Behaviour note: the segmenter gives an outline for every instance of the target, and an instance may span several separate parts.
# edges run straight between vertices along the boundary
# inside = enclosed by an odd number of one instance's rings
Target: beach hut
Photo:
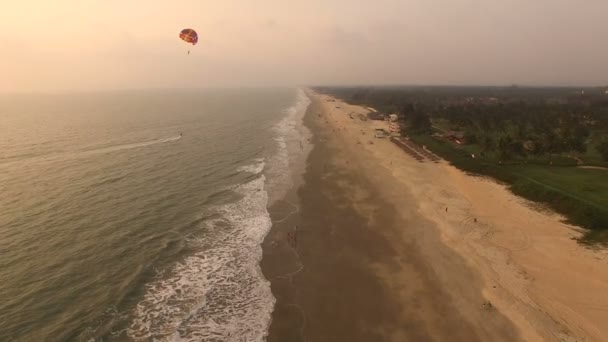
[[[449,131],[445,136],[447,139],[459,145],[465,143],[465,133],[461,131]]]

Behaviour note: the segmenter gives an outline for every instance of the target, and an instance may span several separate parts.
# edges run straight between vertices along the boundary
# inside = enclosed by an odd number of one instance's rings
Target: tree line
[[[416,105],[404,105],[399,112],[407,121],[411,129],[418,132],[432,131],[431,120],[444,120],[451,130],[464,131],[466,143],[479,145],[483,152],[497,153],[500,159],[511,159],[517,157],[569,154],[584,154],[590,146],[598,151],[607,162],[608,160],[608,139],[605,134],[608,130],[608,103],[599,103],[592,106],[532,104],[524,102],[490,105],[476,104],[440,106]]]

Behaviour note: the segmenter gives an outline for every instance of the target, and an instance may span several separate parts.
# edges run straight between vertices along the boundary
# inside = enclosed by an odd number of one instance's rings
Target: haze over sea
[[[299,139],[294,123],[310,103],[302,91],[293,89],[166,91],[139,91],[50,95],[0,95],[0,280],[0,341],[92,341],[170,340],[177,341],[261,341],[267,330],[274,302],[268,281],[260,273],[261,243],[271,224],[266,207],[289,186],[288,139]]]

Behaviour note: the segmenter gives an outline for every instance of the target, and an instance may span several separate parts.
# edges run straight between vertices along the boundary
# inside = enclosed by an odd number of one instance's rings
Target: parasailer
[[[187,43],[194,45],[196,45],[198,41],[198,35],[195,30],[188,28],[182,30],[179,35],[180,39],[181,39]],[[188,55],[190,52],[190,50],[188,50]]]

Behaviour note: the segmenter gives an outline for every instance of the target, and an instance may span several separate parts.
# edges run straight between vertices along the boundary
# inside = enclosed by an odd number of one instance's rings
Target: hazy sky
[[[110,89],[236,86],[311,84],[500,84],[608,85],[608,0],[226,0],[218,1],[196,0],[165,1],[155,0],[0,0],[0,92]],[[199,32],[199,44],[187,54],[188,46],[177,38],[179,31],[188,26]]]

